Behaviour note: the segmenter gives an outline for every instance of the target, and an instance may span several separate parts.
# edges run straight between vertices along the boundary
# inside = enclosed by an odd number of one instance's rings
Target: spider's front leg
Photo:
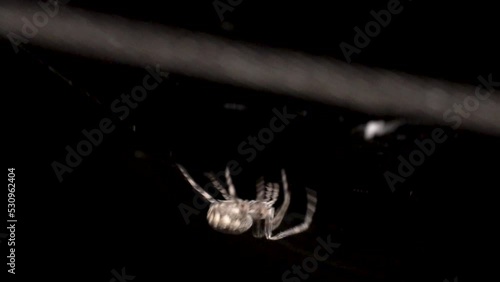
[[[177,165],[177,166],[183,175],[191,185],[193,189],[197,191],[202,197],[211,203],[214,203],[218,201],[213,198],[213,197],[200,186],[196,183],[194,179],[191,177],[187,171],[182,165],[178,164]]]
[[[273,217],[274,219],[274,208],[271,208],[277,200],[279,195],[279,183],[271,183],[265,184],[263,177],[260,177],[257,181],[256,186],[257,192],[256,201],[264,205],[263,207],[267,206],[264,211],[261,210],[257,220],[255,220],[253,230],[253,236],[257,238],[261,238],[265,236],[266,232],[265,229],[267,225],[266,220],[268,217],[269,209],[272,209]]]
[[[237,198],[237,197],[234,185],[231,177],[231,173],[229,167],[226,167],[225,172],[225,176],[229,191],[229,195],[233,198]]]
[[[289,189],[288,188],[288,183],[285,171],[283,168],[281,172],[282,174],[282,181],[284,196],[284,200],[282,204],[277,210],[275,216],[273,220],[273,230],[277,228],[281,223],[288,208],[290,203],[290,198],[291,198]]]
[[[213,173],[213,172],[204,173],[206,174],[204,175],[211,181],[213,186],[219,191],[226,200],[228,200],[232,199],[232,198]]]
[[[274,208],[271,207],[271,208],[267,210],[267,213],[265,217],[264,224],[264,233],[267,240],[268,238],[268,240],[272,238],[273,225],[274,217]]]
[[[265,182],[263,177],[261,177],[257,180],[256,187],[256,200],[259,201],[263,201],[265,196]]]
[[[274,209],[270,212],[266,218],[265,225],[266,239],[271,240],[277,240],[293,235],[300,233],[308,229],[312,221],[313,216],[315,212],[317,200],[316,193],[314,190],[308,189],[306,188],[307,192],[307,196],[308,202],[306,215],[303,223],[279,233],[273,236],[272,231],[274,228],[273,224],[274,218]]]

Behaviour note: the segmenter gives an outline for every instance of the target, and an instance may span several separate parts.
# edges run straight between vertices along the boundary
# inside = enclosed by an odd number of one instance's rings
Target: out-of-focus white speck
[[[394,131],[400,126],[401,126],[402,122],[398,121],[392,121],[388,122],[381,120],[378,120],[374,121],[370,121],[365,125],[364,130],[364,139],[366,140],[370,140],[377,136],[381,136],[385,135]]]

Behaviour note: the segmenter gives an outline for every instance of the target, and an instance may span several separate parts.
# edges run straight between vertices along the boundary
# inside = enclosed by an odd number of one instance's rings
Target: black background
[[[315,239],[329,237],[342,245],[309,276],[308,281],[442,281],[456,277],[461,281],[476,281],[491,277],[486,273],[494,268],[486,263],[495,223],[495,191],[498,187],[498,138],[443,127],[449,139],[436,147],[436,152],[392,193],[384,178],[384,172],[397,170],[399,154],[406,157],[416,148],[413,140],[428,138],[434,127],[414,122],[401,127],[396,133],[368,142],[354,129],[370,120],[383,118],[287,97],[198,80],[173,73],[122,122],[110,110],[111,102],[141,82],[146,72],[117,62],[96,61],[58,53],[27,45],[16,55],[8,41],[2,41],[2,95],[7,115],[5,132],[7,167],[16,167],[16,200],[18,221],[16,232],[17,280],[26,282],[29,277],[52,281],[111,281],[113,269],[135,276],[134,281],[209,280],[228,281],[282,281],[282,273],[311,255],[318,244]],[[206,32],[244,41],[343,59],[339,44],[344,41],[352,45],[355,26],[362,27],[371,20],[370,11],[386,8],[388,1],[347,1],[336,3],[244,0],[234,11],[225,13],[226,24],[221,23],[211,1],[132,1],[71,1],[69,5],[140,20]],[[498,77],[498,13],[492,5],[456,2],[449,4],[413,0],[401,2],[404,9],[359,55],[353,55],[353,63],[383,68],[452,81],[477,85],[478,75]],[[257,240],[249,234],[234,236],[214,232],[205,221],[206,207],[186,223],[179,209],[181,203],[192,206],[195,193],[174,167],[175,162],[182,163],[203,186],[207,181],[201,174],[206,171],[222,171],[229,160],[238,160],[243,172],[234,178],[239,196],[253,198],[257,176],[278,180],[281,167],[287,169],[292,195],[292,204],[284,228],[295,223],[292,216],[305,213],[305,186],[318,191],[318,209],[308,232],[278,241]],[[117,128],[60,183],[50,165],[55,161],[63,163],[68,145],[73,147],[84,138],[81,131],[96,128],[104,117],[112,118]],[[238,145],[268,125],[274,108],[284,108],[298,116],[250,163],[238,151]],[[246,105],[244,112],[224,108],[227,103]],[[73,82],[73,87],[48,69],[48,65]],[[7,251],[2,238],[3,259]]]

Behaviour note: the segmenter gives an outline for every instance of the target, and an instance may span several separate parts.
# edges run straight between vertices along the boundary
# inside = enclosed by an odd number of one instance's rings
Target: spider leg
[[[253,236],[256,238],[261,238],[265,236],[266,232],[266,228],[268,225],[267,221],[269,221],[265,218],[263,219],[256,219],[253,224],[252,229]]]
[[[273,205],[277,200],[279,195],[280,185],[278,183],[274,183],[273,193],[272,197]]]
[[[205,175],[211,181],[213,185],[222,195],[226,200],[228,200],[232,199],[231,197],[226,190],[212,172],[205,173]]]
[[[234,185],[231,178],[231,174],[229,168],[230,167],[226,167],[225,174],[226,180],[228,185],[229,191],[230,196],[234,198],[238,198],[237,197]]]
[[[270,206],[275,205],[273,204],[277,201],[279,194],[279,184],[277,183],[268,183],[268,186],[266,186],[266,195],[264,201],[269,203]]]
[[[274,205],[278,199],[278,197],[280,193],[280,185],[277,183],[269,183],[269,189],[273,189],[269,191],[269,192],[271,196],[269,203],[270,205]]]
[[[288,188],[288,183],[284,168],[281,172],[282,174],[282,179],[284,195],[284,199],[282,205],[278,208],[274,219],[273,220],[273,230],[277,228],[281,223],[285,215],[290,203],[291,195],[291,194]]]
[[[264,179],[265,178],[261,177],[257,180],[256,187],[256,192],[257,190],[256,196],[256,200],[258,201],[262,201],[264,200],[264,196],[265,184]]]
[[[316,193],[314,190],[308,189],[306,187],[308,201],[307,208],[307,212],[303,223],[279,233],[273,236],[272,233],[272,222],[273,218],[270,218],[270,220],[267,220],[265,229],[266,231],[266,239],[273,240],[277,240],[293,235],[300,233],[308,229],[312,221],[313,216],[315,212],[317,200]]]
[[[272,192],[272,188],[271,183],[267,183],[265,186],[265,195],[263,200],[264,202],[268,202],[271,201]]]
[[[211,203],[218,202],[213,197],[195,182],[193,178],[189,175],[185,168],[179,164],[177,164],[178,167],[184,176],[195,190],[208,201]]]
[[[260,234],[262,235],[260,237],[264,237],[262,236],[263,235],[265,235],[266,239],[271,239],[272,235],[272,223],[274,216],[274,208],[271,207],[267,212],[266,216],[264,220],[264,227],[263,232],[264,230],[264,234]]]
[[[266,200],[268,193],[266,193],[266,189],[265,182],[263,177],[259,177],[257,181],[256,186],[256,201],[259,202],[265,202],[270,200],[268,199]],[[265,220],[259,219],[258,219],[254,222],[253,227],[253,236],[257,238],[261,238],[265,236],[264,228],[265,224]]]

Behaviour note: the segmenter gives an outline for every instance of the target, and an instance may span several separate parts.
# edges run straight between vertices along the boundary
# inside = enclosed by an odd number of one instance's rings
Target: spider
[[[264,237],[269,240],[277,240],[303,232],[309,228],[316,208],[317,199],[315,191],[310,189],[306,188],[308,201],[307,206],[307,211],[303,223],[274,235],[272,234],[275,229],[279,227],[290,204],[290,193],[288,189],[287,177],[283,168],[281,172],[284,194],[284,199],[282,205],[278,208],[276,212],[273,206],[277,200],[279,193],[279,183],[265,183],[262,177],[258,179],[256,187],[257,195],[255,200],[244,200],[237,197],[234,185],[232,181],[229,168],[225,168],[225,176],[229,192],[222,186],[213,173],[205,173],[216,189],[221,193],[224,200],[216,200],[207,192],[200,187],[188,173],[184,167],[177,164],[181,172],[194,189],[205,199],[211,203],[207,215],[207,219],[210,226],[217,231],[228,234],[241,234],[247,231],[253,226],[253,236],[257,238]]]

